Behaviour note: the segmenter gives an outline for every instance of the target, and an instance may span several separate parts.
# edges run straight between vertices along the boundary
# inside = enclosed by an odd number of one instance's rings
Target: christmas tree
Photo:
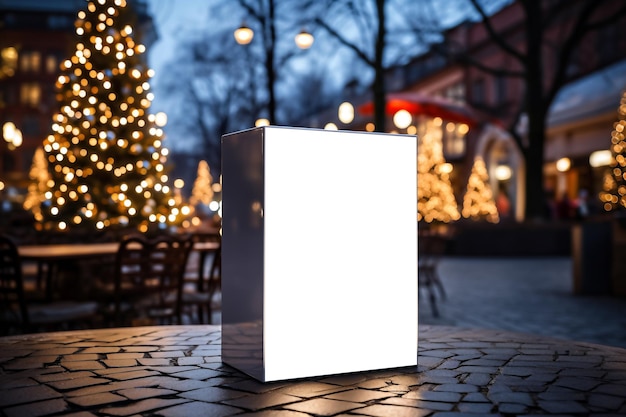
[[[611,136],[611,145],[612,161],[610,165],[610,171],[604,176],[603,192],[600,193],[600,198],[606,211],[611,211],[620,208],[626,208],[626,138],[625,134],[626,128],[626,92],[624,92],[618,109],[619,119],[615,124]]]
[[[484,219],[492,223],[499,223],[499,217],[491,188],[488,181],[489,181],[488,173],[484,162],[482,158],[477,157],[474,162],[470,176],[468,180],[467,189],[463,201],[463,207],[462,211],[463,217],[475,220]]]
[[[208,206],[212,201],[214,194],[212,187],[213,179],[210,172],[210,168],[208,164],[205,160],[201,160],[198,165],[197,176],[192,189],[192,194],[190,198],[190,204],[194,206],[201,204]]]
[[[417,178],[418,190],[418,221],[424,221],[428,223],[446,223],[458,220],[460,216],[449,178],[450,166],[445,160],[442,147],[442,139],[441,118],[437,118],[426,121],[422,133],[418,135],[418,158],[417,162],[418,170]]]
[[[30,211],[38,222],[42,220],[42,211],[41,206],[43,202],[47,200],[46,193],[49,193],[49,186],[50,176],[48,170],[48,164],[43,150],[40,146],[35,152],[29,175],[31,182],[28,188],[28,192],[23,205],[24,209]]]
[[[131,227],[146,232],[152,224],[162,228],[179,222],[189,208],[177,207],[169,186],[166,166],[168,151],[163,145],[163,133],[157,117],[149,112],[153,95],[150,91],[149,79],[153,75],[144,58],[145,46],[133,39],[135,15],[127,6],[126,0],[93,0],[87,3],[87,11],[79,11],[75,26],[77,39],[75,54],[61,65],[62,72],[57,81],[57,99],[60,109],[53,119],[52,132],[44,142],[52,177],[51,190],[51,205],[42,212],[44,229],[79,229],[96,230],[110,228]]]

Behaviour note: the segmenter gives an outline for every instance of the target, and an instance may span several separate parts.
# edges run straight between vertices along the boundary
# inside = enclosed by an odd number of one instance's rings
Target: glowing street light
[[[297,46],[301,49],[308,49],[312,46],[314,42],[314,38],[312,34],[304,30],[303,30],[295,36],[295,42]]]
[[[249,44],[252,40],[254,36],[254,31],[243,23],[239,28],[234,31],[234,37],[237,43],[241,45],[245,45]]]

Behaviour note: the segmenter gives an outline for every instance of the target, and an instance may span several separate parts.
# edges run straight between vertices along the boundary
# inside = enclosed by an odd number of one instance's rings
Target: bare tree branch
[[[503,50],[520,61],[523,64],[525,60],[525,55],[521,53],[505,41],[495,30],[491,22],[491,20],[477,0],[469,0],[480,15],[484,26],[493,41]]]

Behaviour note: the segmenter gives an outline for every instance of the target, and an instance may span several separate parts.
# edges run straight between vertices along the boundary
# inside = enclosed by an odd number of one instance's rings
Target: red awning
[[[430,96],[418,93],[408,92],[402,93],[391,93],[387,95],[387,100],[386,113],[391,116],[401,109],[406,110],[415,116],[422,115],[432,117],[440,117],[445,120],[460,123],[464,123],[473,126],[479,122],[470,109],[462,105],[453,102],[442,97]],[[368,116],[372,115],[374,111],[374,103],[370,101],[358,107],[358,112],[363,115]]]

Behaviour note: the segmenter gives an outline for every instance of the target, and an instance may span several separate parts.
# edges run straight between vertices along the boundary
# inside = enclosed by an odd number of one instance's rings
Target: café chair
[[[187,238],[177,238],[170,236],[163,236],[153,240],[148,240],[142,236],[131,236],[123,238],[116,256],[113,284],[104,282],[105,293],[112,295],[112,299],[105,309],[105,314],[110,317],[116,326],[148,325],[173,323],[180,315],[180,294],[183,276],[193,242]]]
[[[213,324],[212,320],[213,312],[221,307],[221,246],[211,253],[210,266],[206,267],[206,260],[201,261],[199,267],[191,269],[191,273],[195,278],[194,280],[187,279],[181,291],[181,313],[189,316],[192,320],[195,316],[200,324]]]
[[[439,317],[439,311],[437,303],[437,290],[442,300],[446,298],[446,292],[438,272],[438,265],[441,258],[445,251],[447,240],[444,235],[433,233],[420,233],[418,237],[418,277],[419,289],[426,293],[430,304],[432,313],[434,317]]]
[[[11,238],[1,235],[0,240],[0,321],[2,332],[6,334],[15,333],[27,333],[46,330],[63,330],[75,327],[93,327],[98,319],[98,303],[91,301],[53,300],[46,301],[29,299],[24,288],[24,281],[22,273],[22,261],[19,255],[16,245]]]

